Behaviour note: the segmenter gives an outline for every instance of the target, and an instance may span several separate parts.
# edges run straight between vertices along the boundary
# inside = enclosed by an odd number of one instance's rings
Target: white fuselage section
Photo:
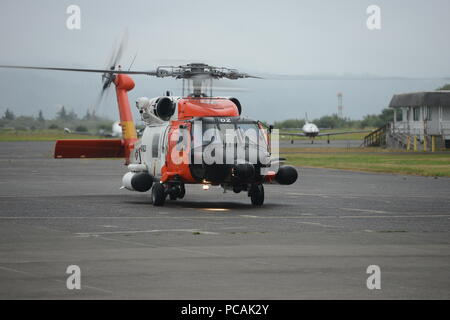
[[[319,134],[319,130],[317,126],[315,124],[308,122],[306,122],[302,128],[303,133],[307,136],[313,137],[318,135]]]
[[[161,177],[161,168],[165,163],[168,141],[169,122],[164,122],[164,123],[153,125],[147,125],[144,130],[142,137],[136,144],[134,151],[134,158],[132,159],[133,163],[144,164],[151,175],[156,178]]]

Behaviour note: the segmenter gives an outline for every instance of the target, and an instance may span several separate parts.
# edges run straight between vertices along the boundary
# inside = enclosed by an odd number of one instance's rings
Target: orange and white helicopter
[[[151,191],[152,203],[156,206],[164,205],[167,196],[172,200],[181,199],[185,196],[185,184],[203,184],[204,189],[208,189],[210,185],[220,185],[226,190],[232,190],[237,193],[242,191],[247,192],[253,205],[262,205],[264,201],[264,183],[274,183],[289,185],[297,181],[298,173],[294,167],[285,165],[279,166],[282,159],[273,157],[270,141],[270,128],[268,134],[261,122],[249,119],[241,116],[242,107],[238,99],[229,97],[213,97],[211,84],[214,79],[233,79],[254,77],[230,68],[216,67],[201,63],[193,63],[175,67],[159,67],[153,71],[126,71],[117,66],[117,59],[113,59],[109,69],[86,69],[20,66],[0,66],[0,68],[12,68],[102,73],[103,91],[114,83],[117,98],[122,134],[122,139],[102,139],[58,140],[55,146],[54,158],[111,158],[124,157],[129,170],[122,178],[123,187],[129,190],[141,192]],[[183,81],[183,95],[179,97],[168,95],[150,99],[145,97],[137,99],[136,106],[145,125],[141,138],[138,139],[127,93],[134,88],[135,84],[130,75],[146,75],[160,77],[173,77]]]

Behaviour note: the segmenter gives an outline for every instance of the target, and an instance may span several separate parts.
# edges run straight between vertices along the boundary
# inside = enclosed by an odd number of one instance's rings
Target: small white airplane
[[[112,128],[112,137],[122,137],[122,128],[119,121],[117,121],[113,123]]]
[[[340,135],[353,133],[357,133],[370,132],[370,130],[351,131],[329,132],[320,133],[320,129],[313,123],[308,121],[307,114],[305,118],[305,123],[302,128],[302,132],[295,133],[289,132],[280,132],[280,135],[295,136],[305,136],[310,138],[311,140],[311,144],[315,143],[314,142],[314,138],[318,136],[327,136],[327,143],[330,144],[330,141],[329,136],[334,135]],[[291,139],[291,144],[293,144],[295,140]]]
[[[104,130],[100,130],[96,135],[104,136],[109,137],[116,137],[121,138],[122,136],[122,129],[119,121],[117,121],[112,124],[111,132],[105,132]],[[64,133],[67,134],[89,135],[94,135],[94,134],[87,132],[74,131],[66,127],[64,129]]]

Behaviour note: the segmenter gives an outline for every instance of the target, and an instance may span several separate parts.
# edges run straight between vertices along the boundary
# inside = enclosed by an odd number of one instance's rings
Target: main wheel
[[[152,201],[154,206],[163,206],[166,198],[166,195],[164,187],[161,183],[157,182],[158,183],[154,183],[152,189]]]
[[[260,206],[263,205],[264,201],[264,188],[262,184],[258,184],[256,185],[252,185],[250,192],[251,203],[256,206]]]

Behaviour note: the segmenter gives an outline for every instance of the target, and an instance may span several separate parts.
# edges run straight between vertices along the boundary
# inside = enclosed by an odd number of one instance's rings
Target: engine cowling
[[[153,107],[153,113],[162,120],[164,121],[168,121],[174,113],[175,111],[175,105],[170,97],[160,97],[155,103]]]
[[[237,98],[233,97],[229,97],[231,98],[227,98],[235,104],[238,110],[239,115],[241,115],[242,111],[242,107],[240,102]]]
[[[136,106],[141,114],[143,121],[169,121],[175,112],[176,106],[172,98],[168,97],[158,97],[153,99],[149,99],[145,97],[141,97],[136,100]]]

